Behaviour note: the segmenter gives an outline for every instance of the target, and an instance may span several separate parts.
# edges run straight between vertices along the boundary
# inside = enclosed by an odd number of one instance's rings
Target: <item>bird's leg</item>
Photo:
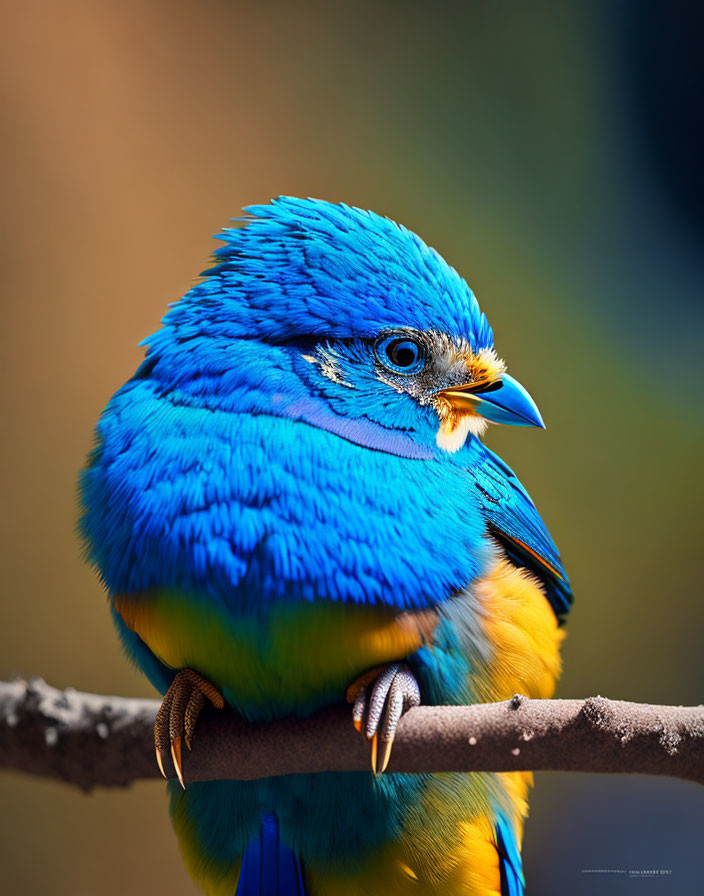
[[[213,685],[193,670],[183,669],[177,672],[163,700],[157,715],[155,725],[155,743],[157,763],[163,776],[167,778],[164,768],[163,759],[170,752],[179,781],[185,790],[185,786],[182,770],[182,756],[181,749],[183,740],[190,751],[196,723],[207,698],[215,708],[221,709],[224,705],[223,697]]]
[[[374,774],[382,774],[387,768],[398,723],[402,715],[409,709],[421,703],[419,687],[408,665],[402,661],[369,670],[357,678],[346,690],[346,700],[353,704],[353,722],[356,729],[371,741],[371,763]]]

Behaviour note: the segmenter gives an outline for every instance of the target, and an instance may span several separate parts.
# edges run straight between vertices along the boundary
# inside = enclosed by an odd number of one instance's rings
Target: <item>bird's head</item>
[[[439,255],[408,230],[373,213],[320,201],[282,197],[268,205],[249,208],[245,226],[224,231],[225,245],[215,253],[216,266],[165,316],[163,329],[150,338],[145,368],[169,393],[225,409],[236,406],[262,413],[298,416],[331,429],[331,418],[350,419],[449,451],[460,449],[469,434],[481,435],[489,422],[543,427],[540,413],[526,390],[506,372],[505,364],[494,349],[492,331],[469,286]]]

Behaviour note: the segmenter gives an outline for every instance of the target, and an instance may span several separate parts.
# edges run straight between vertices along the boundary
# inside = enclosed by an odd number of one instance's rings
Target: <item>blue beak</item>
[[[453,388],[445,390],[441,393],[458,412],[467,411],[481,416],[494,423],[545,428],[543,420],[536,404],[525,388],[511,376],[504,374],[500,383],[481,391],[471,391],[471,386]]]

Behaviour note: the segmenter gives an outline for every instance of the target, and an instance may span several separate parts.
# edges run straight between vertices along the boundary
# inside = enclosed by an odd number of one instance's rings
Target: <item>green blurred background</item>
[[[284,193],[343,201],[386,214],[418,232],[468,278],[493,324],[499,349],[540,404],[549,431],[491,430],[489,442],[519,472],[558,541],[576,591],[559,694],[686,704],[703,700],[699,473],[704,425],[701,400],[702,182],[702,3],[626,2],[263,4],[186,0],[131,2],[26,0],[4,6],[0,74],[2,105],[2,378],[2,608],[0,676],[42,674],[51,684],[112,693],[150,695],[150,687],[121,655],[96,576],[82,564],[75,528],[75,481],[101,407],[140,362],[137,342],[156,328],[165,307],[187,290],[215,245],[210,237],[245,205]],[[529,894],[615,894],[646,887],[661,894],[696,892],[701,884],[702,792],[693,784],[644,778],[540,774],[524,845]],[[0,778],[2,891],[14,894],[192,894],[170,831],[163,788],[157,782],[85,797],[64,786],[4,773]],[[670,869],[672,874],[649,883],[583,872],[592,868]]]

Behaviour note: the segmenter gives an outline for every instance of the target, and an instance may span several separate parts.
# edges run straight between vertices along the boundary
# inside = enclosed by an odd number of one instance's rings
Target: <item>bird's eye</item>
[[[376,347],[377,355],[382,364],[396,373],[415,374],[425,367],[425,359],[422,346],[407,336],[390,336],[380,340]]]

